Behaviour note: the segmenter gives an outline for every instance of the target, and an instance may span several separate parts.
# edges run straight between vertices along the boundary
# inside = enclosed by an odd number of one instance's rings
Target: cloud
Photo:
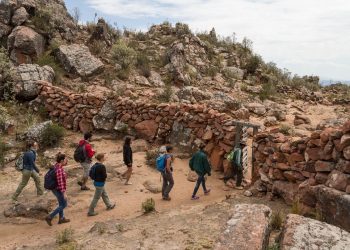
[[[179,21],[188,23],[193,31],[209,30],[214,26],[218,34],[228,36],[235,32],[240,40],[245,36],[253,40],[255,50],[267,60],[275,61],[281,67],[285,67],[296,73],[303,74],[314,74],[339,79],[350,79],[350,20],[349,16],[350,10],[350,2],[346,0],[222,0],[179,0],[175,1],[165,0],[85,0],[89,5],[102,13],[119,17],[140,20],[140,24],[150,18]]]

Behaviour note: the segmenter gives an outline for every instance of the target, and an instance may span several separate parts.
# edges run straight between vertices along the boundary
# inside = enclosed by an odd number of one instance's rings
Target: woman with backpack
[[[172,165],[173,161],[173,157],[172,155],[173,147],[171,146],[166,146],[166,152],[163,157],[164,157],[164,171],[161,172],[163,179],[162,192],[162,196],[163,200],[170,201],[171,199],[169,195],[169,194],[172,189],[174,185],[173,173],[172,175],[173,169]]]
[[[52,175],[56,182],[56,188],[51,189],[53,194],[54,194],[57,199],[58,203],[58,207],[49,215],[45,218],[46,221],[49,226],[52,226],[52,221],[54,217],[58,214],[59,214],[59,219],[58,224],[61,224],[70,222],[70,220],[64,217],[64,210],[67,206],[67,198],[66,191],[67,183],[66,178],[67,180],[67,175],[63,167],[67,165],[67,160],[65,154],[59,153],[58,153],[56,157],[56,163],[54,166],[54,175]]]
[[[97,162],[92,167],[89,174],[92,179],[94,180],[95,192],[94,196],[89,208],[88,215],[89,216],[94,216],[98,214],[98,213],[94,211],[95,208],[101,196],[108,210],[114,209],[116,204],[110,202],[109,198],[105,189],[105,183],[107,178],[107,174],[105,165],[102,164],[105,160],[105,154],[101,153],[100,153],[96,155]]]
[[[126,178],[125,185],[133,185],[129,181],[131,177],[133,170],[132,166],[133,162],[133,153],[131,147],[131,139],[130,137],[126,137],[124,142],[123,151],[123,159],[124,163],[127,167],[127,169],[121,176]]]

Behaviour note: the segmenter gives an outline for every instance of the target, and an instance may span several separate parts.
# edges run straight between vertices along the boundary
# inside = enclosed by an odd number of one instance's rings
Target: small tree
[[[120,64],[123,69],[129,69],[133,66],[134,66],[136,59],[136,54],[135,50],[127,46],[127,44],[123,41],[121,40],[112,46],[111,52],[112,58],[115,62],[116,63]]]

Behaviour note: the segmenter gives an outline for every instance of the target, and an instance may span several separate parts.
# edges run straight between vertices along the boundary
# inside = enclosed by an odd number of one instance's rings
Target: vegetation
[[[106,47],[104,42],[99,40],[95,40],[90,43],[89,44],[89,48],[92,54],[94,54],[96,56],[100,57],[103,53],[105,51],[105,47]]]
[[[274,243],[273,245],[268,247],[268,250],[279,250],[280,248],[279,244],[278,243]]]
[[[292,205],[291,212],[291,213],[300,215],[302,214],[301,207],[299,199],[295,199],[297,200],[294,200]]]
[[[53,55],[52,56],[51,51],[49,51],[39,57],[36,61],[36,64],[40,65],[38,66],[43,66],[47,65],[51,67],[54,70],[55,74],[54,82],[58,84],[59,84],[63,81],[62,80],[64,74],[64,70],[61,66],[55,59]]]
[[[59,245],[61,245],[75,241],[74,240],[74,230],[70,228],[67,228],[57,234],[56,239],[56,243]]]
[[[290,126],[286,124],[281,124],[279,130],[282,134],[287,135],[293,135],[294,133],[294,129]]]
[[[0,138],[0,168],[4,167],[5,161],[5,157],[7,150],[8,152],[8,147]]]
[[[278,212],[273,212],[271,219],[270,224],[273,230],[280,230],[282,225],[283,221],[282,215],[280,211],[276,211]]]
[[[136,66],[139,70],[141,74],[147,78],[151,75],[151,69],[149,60],[147,56],[141,53],[137,55],[136,64]]]
[[[52,14],[51,11],[43,6],[41,6],[41,8],[36,9],[35,15],[31,18],[31,21],[34,26],[39,29],[47,33],[53,33],[55,28],[53,23],[51,22],[51,18]]]
[[[142,209],[146,214],[151,212],[155,211],[155,202],[153,198],[150,198],[148,199],[144,202],[142,204]]]
[[[158,97],[158,100],[162,102],[170,102],[171,100],[171,98],[173,94],[173,92],[171,84],[167,83],[168,84],[165,84],[163,91]]]
[[[265,83],[262,85],[262,89],[259,94],[259,98],[263,101],[264,100],[269,99],[277,94],[276,85],[273,84],[272,81],[268,81],[270,82]]]
[[[4,48],[0,46],[0,75],[2,76],[0,79],[0,99],[3,98],[7,100],[13,99],[13,81],[16,79],[12,71],[11,73],[11,66],[9,58],[7,54],[7,50]]]
[[[247,73],[252,75],[256,73],[256,71],[261,64],[262,62],[262,60],[260,56],[255,55],[250,57],[249,57],[245,64],[244,63],[243,69],[245,69]]]
[[[135,50],[127,46],[127,44],[123,41],[121,40],[112,46],[111,52],[112,58],[113,59],[115,63],[117,63],[121,65],[122,69],[126,70],[132,68],[136,62],[136,58],[137,54],[136,54]]]
[[[57,124],[53,124],[48,126],[47,126],[43,132],[42,132],[40,140],[40,145],[45,148],[49,147],[53,147],[58,145],[60,143],[64,136],[65,132],[64,128]]]
[[[158,151],[156,150],[147,150],[146,153],[146,164],[150,167],[155,168],[156,166],[156,159],[158,156]]]

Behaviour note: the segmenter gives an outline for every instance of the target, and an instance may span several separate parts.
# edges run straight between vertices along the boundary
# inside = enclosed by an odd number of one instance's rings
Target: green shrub
[[[287,135],[293,135],[294,133],[294,129],[290,126],[286,124],[281,124],[279,130],[282,134]]]
[[[57,234],[56,239],[56,243],[59,245],[61,245],[75,241],[74,240],[74,230],[70,228],[67,228]]]
[[[34,15],[31,19],[32,24],[37,28],[47,33],[53,33],[55,28],[51,21],[51,18],[52,14],[49,10],[37,9],[36,8],[35,17]]]
[[[158,156],[158,151],[156,150],[147,150],[146,153],[146,164],[150,167],[155,168],[156,166],[156,159]]]
[[[300,215],[302,214],[301,207],[299,199],[295,199],[297,200],[294,200],[292,205],[291,212],[291,213]]]
[[[268,247],[268,250],[279,250],[280,248],[279,244],[278,243],[274,243],[273,245]]]
[[[123,69],[123,68],[117,72],[117,77],[121,79],[122,80],[128,80],[131,72],[131,69],[129,68]]]
[[[5,143],[1,141],[1,138],[0,140],[0,166],[1,168],[4,167],[5,161],[5,157],[7,150],[8,152],[8,147]]]
[[[272,215],[271,219],[270,224],[273,230],[277,230],[281,229],[282,223],[283,223],[283,219],[280,211],[279,211],[272,213]]]
[[[260,93],[259,92],[259,97],[261,100],[265,100],[271,98],[272,96],[276,95],[277,91],[275,86],[270,80],[269,82],[262,85],[262,89]]]
[[[61,66],[50,53],[51,52],[49,52],[42,55],[38,58],[37,58],[36,62],[39,66],[43,66],[47,65],[51,67],[54,71],[55,73],[55,77],[54,82],[58,84],[59,84],[62,82],[62,78],[64,74],[64,70]]]
[[[213,79],[219,72],[219,71],[218,67],[212,66],[210,67],[209,68],[207,72],[208,76],[212,77]]]
[[[171,84],[165,84],[164,88],[162,92],[158,97],[158,100],[164,102],[170,102],[171,100],[171,98],[173,94],[173,92]]]
[[[140,31],[136,33],[135,38],[140,41],[146,41],[148,38],[147,34],[141,31]]]
[[[147,56],[143,54],[138,54],[137,57],[136,62],[136,66],[139,70],[141,74],[147,78],[150,76],[151,72],[150,64],[149,60]]]
[[[47,126],[43,132],[42,132],[40,140],[40,145],[45,148],[49,147],[53,147],[58,145],[60,143],[64,136],[65,132],[64,128],[57,124],[53,124],[48,126]]]
[[[155,202],[153,198],[150,198],[148,199],[144,202],[142,204],[142,209],[144,212],[145,213],[149,213],[155,211]]]
[[[93,54],[97,56],[101,56],[103,53],[105,49],[105,43],[103,41],[97,40],[95,40],[89,44],[89,48],[92,54]]]
[[[131,66],[134,66],[136,59],[136,54],[135,50],[127,46],[127,45],[124,41],[120,40],[120,41],[113,45],[111,51],[112,59],[113,59],[115,63],[117,63],[121,65],[122,69],[129,69],[133,67]]]
[[[249,57],[245,64],[243,65],[243,69],[245,69],[248,74],[254,74],[260,65],[261,65],[262,61],[261,57],[260,57],[256,55]]]

